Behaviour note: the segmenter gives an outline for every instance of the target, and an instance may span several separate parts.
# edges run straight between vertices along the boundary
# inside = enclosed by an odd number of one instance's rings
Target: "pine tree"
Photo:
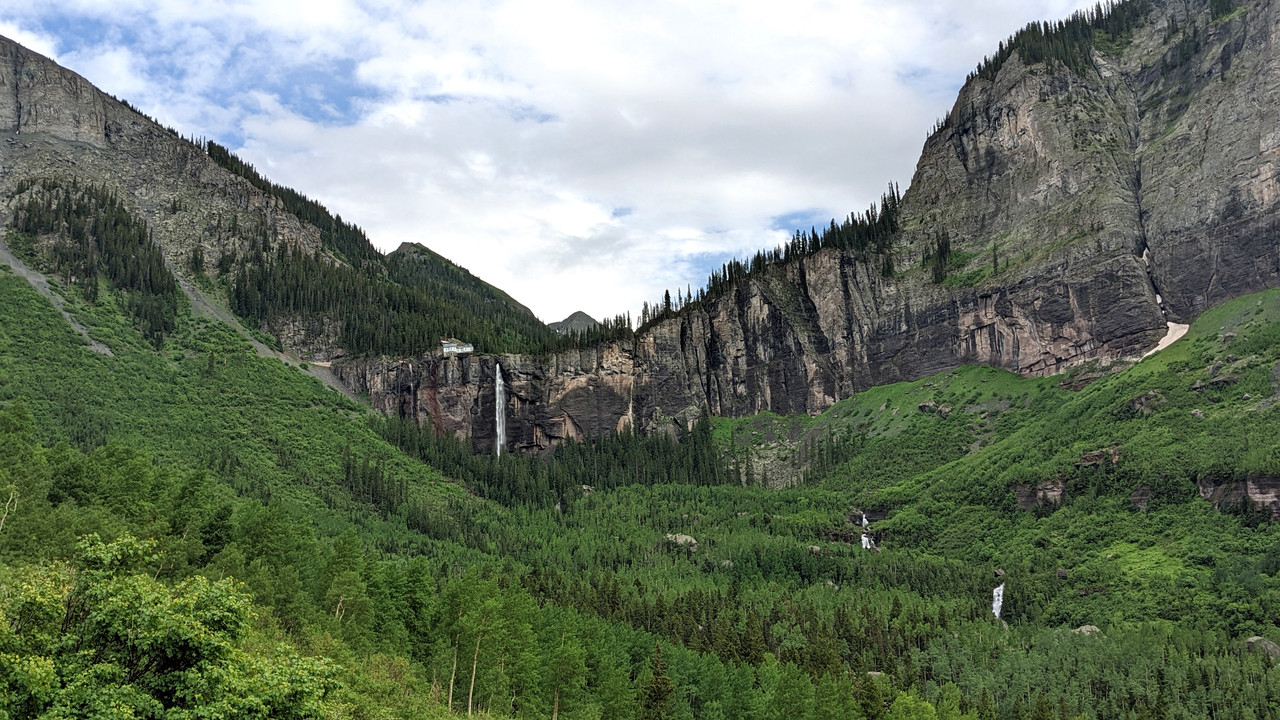
[[[642,692],[641,700],[638,716],[639,720],[664,720],[668,717],[668,713],[675,691],[674,683],[667,674],[667,667],[665,662],[662,658],[660,646],[656,643],[651,663],[652,676],[646,684]]]

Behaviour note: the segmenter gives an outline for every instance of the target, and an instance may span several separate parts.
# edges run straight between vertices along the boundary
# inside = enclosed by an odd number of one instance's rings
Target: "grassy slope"
[[[1275,423],[1259,373],[1274,363],[1271,318],[1280,317],[1275,294],[1244,300],[1205,316],[1184,341],[1122,375],[1107,377],[1076,393],[1061,388],[1058,379],[1028,380],[987,368],[966,368],[916,382],[877,388],[842,402],[819,418],[764,417],[719,423],[717,433],[743,447],[774,445],[822,470],[809,486],[774,493],[757,488],[634,487],[595,493],[564,510],[509,509],[475,501],[430,469],[399,454],[370,431],[363,409],[276,360],[260,358],[227,327],[182,316],[179,330],[161,355],[148,347],[107,298],[100,307],[69,306],[117,356],[98,356],[26,282],[0,270],[0,403],[23,398],[46,440],[141,449],[143,462],[186,471],[205,469],[226,482],[223,492],[268,500],[324,537],[355,523],[369,547],[506,568],[521,577],[531,568],[554,569],[570,584],[548,595],[572,607],[597,578],[618,580],[643,613],[611,619],[648,628],[654,604],[708,591],[734,593],[736,607],[753,609],[772,622],[770,644],[804,662],[806,620],[778,608],[811,608],[828,620],[836,608],[904,609],[886,628],[892,639],[857,651],[866,667],[894,666],[905,682],[921,667],[933,677],[954,679],[967,694],[989,692],[999,703],[1034,693],[1003,690],[1039,673],[1058,672],[1063,696],[1089,691],[1089,679],[1062,659],[1089,656],[1108,672],[1146,672],[1198,626],[1210,634],[1199,641],[1216,662],[1233,663],[1228,637],[1274,633],[1273,525],[1217,511],[1195,496],[1190,473],[1234,464],[1235,444],[1211,449],[1240,433],[1263,433]],[[340,455],[347,442],[361,457],[382,458],[393,473],[408,478],[416,496],[460,515],[466,545],[429,539],[353,500],[340,486]],[[1009,467],[1024,467],[1020,481],[1065,475],[1066,504],[1028,512],[1012,509]],[[71,508],[55,533],[32,528],[55,557],[80,533],[121,526],[112,513]],[[854,530],[847,513],[853,506],[889,508],[893,514],[875,525],[885,552],[869,554],[830,535]],[[1190,388],[1217,355],[1258,356],[1234,384],[1213,390],[1218,404]],[[351,682],[375,682],[368,672],[406,662],[402,657],[353,654],[345,645],[320,638],[312,649],[361,670]],[[694,703],[701,655],[672,652],[671,660],[683,703]],[[988,620],[991,570],[1007,571],[1009,634]],[[1153,460],[1191,441],[1206,444],[1176,478],[1163,477]],[[1123,459],[1112,470],[1076,472],[1079,455],[1119,441]],[[1155,389],[1165,398],[1149,415],[1110,412]],[[1132,486],[1166,484],[1146,511],[1136,511],[1127,500]],[[1108,637],[1089,644],[1054,629],[1087,623],[1104,626]],[[625,634],[635,673],[642,669],[651,636]],[[670,547],[661,538],[672,532],[692,533],[702,544],[693,554]],[[918,409],[925,401],[953,405],[947,418]],[[1211,423],[1187,424],[1192,407],[1202,407]],[[1229,348],[1215,339],[1218,328],[1237,329]],[[944,608],[954,624],[950,634],[937,627]],[[681,636],[659,624],[649,628],[662,637]],[[1172,635],[1156,640],[1163,619]]]
[[[66,441],[87,450],[107,443],[139,449],[163,465],[212,470],[238,492],[280,502],[294,515],[313,515],[329,533],[347,523],[329,518],[356,508],[339,488],[342,452],[348,444],[353,457],[381,460],[392,475],[409,480],[412,495],[432,504],[466,496],[459,486],[443,481],[435,471],[402,455],[374,433],[365,420],[367,410],[285,363],[259,357],[249,343],[224,324],[186,316],[161,355],[146,345],[114,305],[115,295],[107,293],[96,307],[70,300],[67,307],[84,320],[94,338],[111,347],[114,358],[94,353],[46,301],[4,267],[0,269],[0,305],[7,310],[0,318],[0,404],[20,397],[31,410],[47,443]],[[382,522],[367,514],[352,516],[375,526]]]

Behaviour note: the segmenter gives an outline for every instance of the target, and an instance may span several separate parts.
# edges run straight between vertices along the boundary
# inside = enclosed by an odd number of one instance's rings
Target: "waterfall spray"
[[[506,441],[506,429],[505,407],[506,401],[505,384],[500,365],[495,363],[495,455],[500,456]]]

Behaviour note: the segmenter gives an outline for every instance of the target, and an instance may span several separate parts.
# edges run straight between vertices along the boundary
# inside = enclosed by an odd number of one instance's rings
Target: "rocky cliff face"
[[[1280,193],[1280,10],[1272,0],[1252,0],[1225,17],[1212,18],[1206,0],[1149,0],[1147,20],[1127,36],[1098,42],[1084,70],[1023,62],[1016,52],[992,75],[969,80],[943,124],[927,141],[901,208],[900,231],[893,245],[893,278],[848,253],[825,250],[736,283],[728,291],[649,328],[631,341],[541,358],[511,355],[495,357],[342,358],[333,321],[304,317],[269,329],[297,352],[335,360],[334,372],[383,412],[408,414],[487,449],[493,444],[495,364],[507,373],[508,436],[513,447],[542,449],[560,440],[632,426],[654,432],[689,422],[696,414],[816,413],[864,387],[931,374],[964,363],[985,363],[1027,374],[1051,374],[1090,360],[1110,363],[1139,357],[1165,334],[1168,322],[1183,322],[1226,298],[1280,284],[1276,215]],[[129,204],[147,216],[174,267],[181,267],[198,246],[208,262],[268,239],[316,249],[320,233],[185,142],[51,62],[0,38],[0,192],[29,177],[87,176],[127,192]],[[950,277],[935,284],[922,256],[945,234],[952,249]]]
[[[172,266],[186,268],[194,250],[199,247],[210,270],[226,252],[241,255],[263,241],[296,244],[313,253],[320,244],[320,231],[284,210],[281,203],[211,161],[201,148],[160,126],[96,88],[83,77],[0,36],[0,196],[9,198],[20,181],[46,179],[104,184],[117,192],[130,208],[144,215]],[[0,224],[7,223],[12,209],[11,202],[0,202]]]
[[[1224,299],[1280,284],[1280,249],[1275,228],[1280,166],[1280,10],[1270,0],[1248,3],[1226,18],[1211,18],[1207,2],[1150,2],[1148,19],[1129,36],[1093,49],[1091,68],[1078,74],[1059,65],[1025,65],[1016,52],[991,80],[975,77],[963,88],[944,125],[929,138],[902,204],[902,229],[894,250],[899,276],[889,279],[847,253],[824,251],[736,285],[732,291],[651,328],[629,343],[541,360],[512,356],[497,359],[512,378],[508,430],[517,445],[542,448],[562,437],[603,432],[631,423],[652,429],[691,418],[704,408],[717,415],[819,412],[841,398],[875,384],[915,378],[964,363],[984,363],[1026,374],[1051,374],[1090,360],[1106,363],[1136,359],[1165,335],[1168,322],[1183,322]],[[406,378],[406,364],[379,360],[346,361],[342,375],[386,412],[405,411],[473,440],[478,450],[492,445],[492,357],[442,361],[424,356]],[[945,283],[933,284],[921,256],[945,232],[958,263]]]
[[[1185,322],[1215,302],[1280,284],[1280,247],[1275,234],[1280,150],[1280,57],[1273,48],[1280,35],[1280,13],[1272,1],[1255,1],[1227,18],[1212,19],[1206,3],[1156,3],[1132,37],[1093,51],[1092,68],[1080,74],[1056,65],[1028,65],[1012,54],[992,81],[975,77],[964,87],[945,123],[927,142],[902,205],[902,230],[895,244],[895,264],[902,274],[890,280],[844,252],[824,251],[737,285],[730,293],[654,326],[630,343],[539,361],[516,356],[499,359],[514,376],[509,424],[522,447],[543,447],[557,438],[604,432],[628,423],[656,429],[672,418],[686,421],[704,408],[715,414],[818,413],[840,398],[875,384],[916,378],[964,363],[990,364],[1027,374],[1051,374],[1091,360],[1112,363],[1138,357],[1165,335],[1168,322]],[[474,372],[454,372],[452,362],[421,357],[411,410],[423,420],[492,446],[492,359],[467,360]],[[387,412],[407,405],[384,360],[348,362],[345,376]],[[944,284],[933,284],[921,256],[945,232],[960,263]]]

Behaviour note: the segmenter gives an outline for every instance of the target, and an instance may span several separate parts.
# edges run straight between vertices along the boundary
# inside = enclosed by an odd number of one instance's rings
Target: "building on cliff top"
[[[455,355],[466,354],[474,352],[474,348],[472,344],[462,342],[454,338],[441,338],[442,351],[444,355]]]

